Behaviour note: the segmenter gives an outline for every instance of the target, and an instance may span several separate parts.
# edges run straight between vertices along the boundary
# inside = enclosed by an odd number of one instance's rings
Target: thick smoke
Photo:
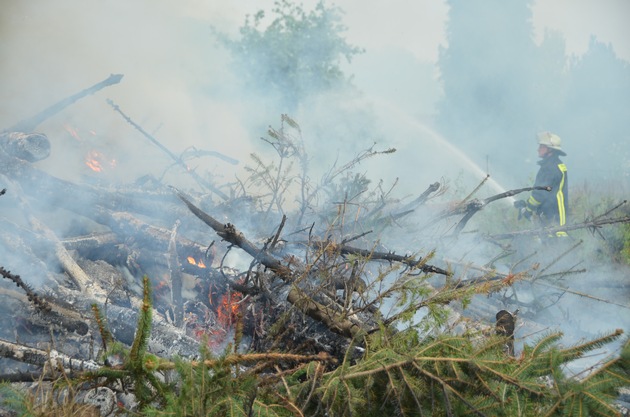
[[[272,2],[241,1],[238,6],[224,2],[120,1],[106,2],[94,0],[29,1],[5,0],[0,18],[0,50],[4,59],[0,71],[0,126],[4,129],[58,101],[102,80],[112,73],[125,74],[121,83],[89,96],[46,121],[37,128],[51,139],[52,157],[36,164],[41,170],[71,181],[108,181],[128,184],[145,175],[161,176],[173,162],[123,119],[104,101],[108,98],[176,155],[191,147],[215,151],[240,161],[236,167],[214,157],[199,160],[198,169],[211,173],[218,182],[231,182],[249,161],[249,152],[268,153],[260,139],[268,125],[277,126],[280,114],[286,112],[286,105],[245,90],[230,66],[230,56],[213,35],[213,28],[235,38],[246,13],[252,14],[262,7],[269,9]],[[508,160],[495,175],[496,160],[482,158],[491,153],[480,134],[475,153],[465,154],[435,128],[436,104],[444,95],[436,63],[440,44],[445,47],[446,3],[433,6],[417,2],[390,3],[381,13],[365,13],[369,7],[381,7],[386,3],[352,1],[345,6],[349,41],[367,50],[343,69],[354,76],[359,92],[334,91],[312,97],[290,114],[300,123],[315,178],[336,161],[346,161],[356,153],[376,143],[377,151],[395,147],[398,152],[369,160],[357,168],[375,181],[382,179],[386,188],[397,182],[397,193],[405,202],[416,197],[431,183],[444,179],[450,186],[449,199],[462,198],[490,173],[492,177],[480,191],[481,198],[512,188],[528,186],[536,171],[534,133],[539,126],[532,126],[531,154],[519,153],[520,172],[510,172]],[[440,205],[431,212],[417,212],[382,242],[397,251],[428,251],[435,248],[440,256],[484,265],[493,250],[465,236],[458,242],[441,238],[447,231],[407,227],[410,222],[422,225],[446,205]],[[576,331],[572,340],[617,326],[628,330],[627,310],[573,294],[564,294],[563,302],[551,307],[549,329],[560,327],[567,333]],[[97,176],[85,165],[86,154],[95,149],[104,155],[103,163],[116,164]],[[567,141],[569,169],[582,179],[588,168],[571,162],[581,146]],[[164,178],[167,183],[185,188],[191,186],[189,177],[172,167]],[[594,274],[616,276],[618,272],[584,264]],[[514,216],[509,206],[503,205],[494,218]],[[566,278],[579,284],[594,279],[592,274]],[[613,298],[614,291],[596,295],[603,300]],[[590,292],[589,286],[576,285],[576,291]],[[426,33],[412,29],[412,25],[429,29]],[[587,243],[584,250],[592,253],[594,243]],[[482,226],[487,211],[478,214]],[[562,322],[562,311],[571,318]],[[538,7],[536,16],[546,16]],[[601,311],[605,318],[593,317]]]

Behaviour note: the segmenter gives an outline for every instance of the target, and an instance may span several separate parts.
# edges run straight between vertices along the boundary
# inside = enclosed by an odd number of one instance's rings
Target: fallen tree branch
[[[47,119],[58,113],[67,107],[71,105],[80,99],[92,94],[106,87],[119,83],[124,76],[121,74],[112,74],[106,79],[94,85],[60,101],[29,118],[23,120],[3,131],[9,131],[24,132],[28,133],[33,131],[37,126]]]
[[[180,199],[185,203],[192,213],[209,226],[214,229],[216,233],[228,242],[242,249],[263,265],[272,271],[285,282],[294,282],[294,271],[289,267],[284,265],[265,250],[259,249],[231,224],[222,224],[200,209],[189,200],[179,191],[175,190]],[[316,302],[309,296],[297,287],[293,286],[287,296],[287,301],[295,306],[306,315],[324,324],[333,332],[348,337],[352,337],[358,333],[361,326],[337,313],[325,306]]]
[[[404,256],[389,252],[381,252],[355,248],[349,246],[343,245],[339,248],[341,255],[354,255],[376,260],[383,260],[391,262],[400,262],[412,268],[417,268],[426,273],[434,273],[448,276],[450,273],[444,269],[431,265],[426,264],[426,259],[417,259],[412,256]]]
[[[287,301],[295,306],[301,311],[310,317],[322,323],[333,332],[350,338],[354,337],[363,331],[363,328],[358,324],[346,318],[341,314],[336,312],[322,304],[315,301],[303,291],[295,286],[293,286],[287,296]]]
[[[284,280],[287,281],[291,279],[293,273],[289,267],[285,266],[277,259],[264,250],[258,248],[251,242],[231,224],[223,224],[213,218],[195,205],[179,191],[174,189],[178,197],[183,201],[193,214],[209,226],[221,237],[226,241],[242,249],[256,260],[271,270]]]
[[[49,365],[52,370],[77,371],[93,371],[98,370],[101,366],[93,361],[89,360],[84,360],[72,358],[55,350],[46,351],[14,343],[0,339],[0,357],[6,358],[34,365],[43,366]]]
[[[483,200],[473,200],[465,206],[465,214],[456,227],[454,233],[456,237],[465,226],[472,216],[485,207],[486,205],[499,199],[511,197],[520,193],[535,190],[540,190],[551,191],[551,187],[545,186],[537,186],[533,187],[529,187],[507,191],[490,197]]]
[[[258,362],[295,362],[299,363],[310,362],[323,362],[336,363],[337,359],[325,352],[321,352],[315,355],[304,355],[269,352],[271,353],[237,354],[230,354],[221,359],[212,359],[201,362],[195,361],[190,362],[192,367],[197,367],[202,364],[207,367],[213,367],[219,365],[237,365],[245,363]],[[175,369],[176,364],[172,362],[163,362],[158,365],[158,370],[170,370]]]
[[[562,226],[532,229],[507,233],[490,235],[485,236],[486,239],[493,240],[499,240],[512,238],[518,236],[547,235],[555,235],[556,232],[565,232],[582,229],[596,229],[605,225],[621,223],[630,223],[630,216],[624,216],[624,217],[609,219],[602,219],[586,221],[582,223]]]

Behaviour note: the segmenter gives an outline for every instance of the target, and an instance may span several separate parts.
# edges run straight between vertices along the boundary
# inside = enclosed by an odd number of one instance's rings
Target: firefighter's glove
[[[524,217],[527,220],[531,220],[532,215],[533,213],[529,208],[525,207],[520,209],[519,210],[519,214],[518,218],[519,220]]]
[[[527,203],[522,200],[518,200],[514,202],[514,206],[518,211],[518,220],[519,220],[524,217],[528,220],[530,220],[532,215],[532,211],[527,207]]]

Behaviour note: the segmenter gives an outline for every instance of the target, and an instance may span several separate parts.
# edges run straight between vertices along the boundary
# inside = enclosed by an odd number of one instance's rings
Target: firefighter
[[[560,160],[560,156],[567,156],[561,147],[561,139],[558,135],[548,132],[541,132],[537,136],[539,146],[538,151],[540,169],[536,176],[534,186],[550,186],[552,191],[540,190],[534,190],[527,200],[519,200],[514,203],[515,207],[520,210],[520,214],[529,220],[535,214],[543,227],[549,227],[562,226],[566,224],[569,206],[568,201],[568,178],[566,165]],[[556,238],[568,236],[566,232],[560,231],[555,233]]]

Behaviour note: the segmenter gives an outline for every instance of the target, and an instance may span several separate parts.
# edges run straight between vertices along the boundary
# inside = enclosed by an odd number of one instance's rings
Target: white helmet
[[[542,132],[537,135],[538,144],[544,145],[559,152],[562,155],[566,155],[566,153],[562,151],[561,143],[561,139],[558,135],[548,132]]]

